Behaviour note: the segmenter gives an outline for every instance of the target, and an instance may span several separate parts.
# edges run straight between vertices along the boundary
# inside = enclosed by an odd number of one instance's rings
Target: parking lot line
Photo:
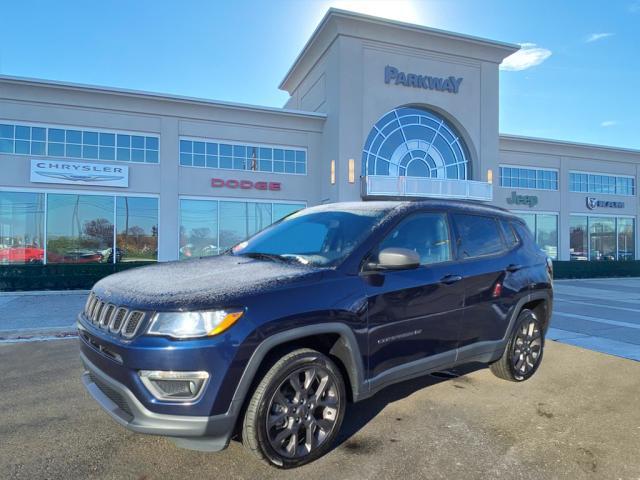
[[[564,312],[560,312],[556,310],[552,313],[557,316],[561,316],[571,318],[573,318],[590,321],[598,323],[611,325],[616,326],[636,329],[640,329],[640,324],[618,321],[583,315]]]
[[[560,342],[604,353],[638,361],[640,361],[640,349],[637,345],[601,337],[589,336],[583,337],[563,338]]]
[[[600,307],[610,309],[640,313],[640,308],[636,308],[622,307],[590,302],[585,301],[569,300],[562,298],[557,298],[556,301],[566,303],[594,306],[595,307]]]

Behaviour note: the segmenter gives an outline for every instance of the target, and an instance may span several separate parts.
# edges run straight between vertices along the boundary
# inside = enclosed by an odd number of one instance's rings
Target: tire
[[[347,398],[343,378],[340,371],[333,361],[319,352],[309,349],[297,349],[279,359],[267,372],[257,386],[247,406],[242,425],[242,441],[245,448],[258,458],[278,468],[294,468],[311,462],[325,454],[331,448],[343,421]]]
[[[520,382],[528,379],[535,374],[542,360],[544,349],[544,334],[542,326],[535,313],[527,309],[523,309],[518,315],[515,327],[501,358],[490,366],[490,370],[498,377],[509,381]]]

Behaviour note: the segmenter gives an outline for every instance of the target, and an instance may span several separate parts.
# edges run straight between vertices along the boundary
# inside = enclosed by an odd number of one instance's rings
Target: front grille
[[[122,329],[122,335],[128,338],[130,338],[134,336],[144,316],[143,312],[135,311],[129,315],[126,323]]]
[[[127,421],[133,420],[133,414],[131,409],[124,396],[104,382],[97,377],[97,376],[90,372],[89,376],[92,381],[102,392],[106,396],[114,403],[124,412],[128,415]]]
[[[118,333],[123,323],[123,321],[128,313],[128,309],[122,307],[117,310],[114,319],[110,327],[110,331],[113,333]]]
[[[113,334],[121,336],[127,339],[131,339],[136,335],[146,316],[145,312],[139,311],[132,311],[124,307],[108,303],[102,300],[92,292],[91,292],[85,306],[84,316],[94,325]]]

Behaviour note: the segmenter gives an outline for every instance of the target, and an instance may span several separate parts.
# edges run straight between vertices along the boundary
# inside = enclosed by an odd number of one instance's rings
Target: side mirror
[[[405,270],[418,268],[420,264],[420,258],[418,254],[411,250],[403,248],[384,248],[378,255],[378,262],[370,265],[373,269],[380,270]]]

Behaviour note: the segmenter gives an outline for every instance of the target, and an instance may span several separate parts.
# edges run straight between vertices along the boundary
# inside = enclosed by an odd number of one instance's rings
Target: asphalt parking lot
[[[640,409],[638,403],[640,388],[640,363],[549,341],[543,362],[534,379],[519,385],[499,380],[487,370],[479,370],[451,380],[432,376],[393,386],[348,411],[339,446],[319,461],[294,471],[281,472],[255,461],[235,442],[224,453],[208,454],[181,450],[165,439],[129,433],[104,414],[81,387],[76,338],[64,340],[0,345],[0,378],[4,379],[0,397],[0,477],[13,479],[124,478],[140,479],[161,478],[322,478],[370,479],[411,478],[489,478],[493,479],[610,478],[636,479],[640,477]]]
[[[534,478],[640,478],[640,407],[640,285],[640,279],[557,280],[554,315],[548,337],[559,342],[548,341],[544,361],[535,378],[521,385],[498,380],[487,370],[464,372],[458,378],[429,377],[390,387],[373,398],[349,409],[339,444],[327,457],[296,471],[282,472],[262,465],[244,452],[242,446],[234,441],[224,453],[207,454],[181,450],[165,439],[132,434],[117,425],[98,408],[81,386],[76,338],[45,342],[37,339],[72,332],[75,315],[83,306],[87,292],[0,295],[0,405],[0,478],[174,478],[188,476],[211,478],[356,478]]]
[[[609,279],[556,280],[554,287],[555,302],[551,328],[547,337],[561,342],[640,361],[640,278],[614,278]]]

